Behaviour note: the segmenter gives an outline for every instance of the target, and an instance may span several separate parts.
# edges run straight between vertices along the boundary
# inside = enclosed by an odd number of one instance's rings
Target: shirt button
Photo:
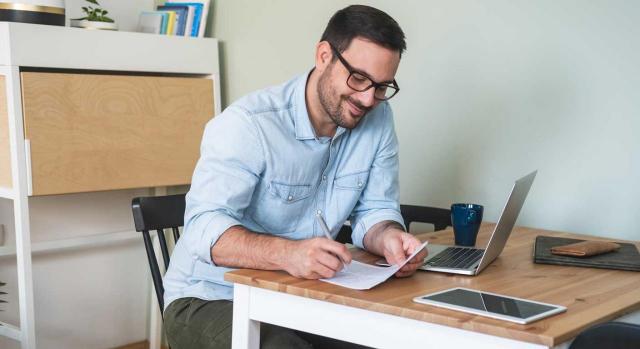
[[[322,210],[318,209],[320,210],[317,210],[317,214],[319,215],[322,214]]]
[[[363,183],[362,182],[358,182],[357,186],[358,184],[358,187],[362,187]]]
[[[198,257],[197,255],[193,255],[192,257],[195,261],[196,259],[197,261]]]
[[[292,201],[293,199],[293,198],[290,194],[287,199],[288,201]]]
[[[327,179],[326,175],[323,175],[322,178],[323,182],[324,181]]]

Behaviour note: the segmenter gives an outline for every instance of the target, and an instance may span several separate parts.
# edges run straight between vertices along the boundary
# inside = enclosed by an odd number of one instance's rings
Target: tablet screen
[[[421,297],[421,299],[428,300],[484,311],[491,313],[509,316],[524,319],[547,312],[557,308],[551,306],[490,294],[478,291],[474,291],[463,289],[454,289],[443,293]]]

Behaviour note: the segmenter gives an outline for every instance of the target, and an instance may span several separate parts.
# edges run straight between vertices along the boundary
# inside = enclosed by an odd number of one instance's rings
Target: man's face
[[[355,128],[367,112],[377,106],[380,101],[374,98],[375,87],[359,92],[351,88],[347,83],[350,73],[347,68],[339,59],[335,58],[328,65],[319,77],[318,84],[319,99],[322,106],[333,122],[339,126],[349,129]],[[344,59],[354,70],[378,83],[393,81],[401,58],[399,52],[391,50],[369,41],[358,38],[354,38],[348,48],[341,54]]]

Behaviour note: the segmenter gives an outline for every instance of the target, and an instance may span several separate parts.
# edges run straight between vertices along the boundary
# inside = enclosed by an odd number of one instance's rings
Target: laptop
[[[429,244],[427,247],[429,253],[420,269],[430,271],[469,275],[477,275],[498,257],[503,250],[512,230],[536,175],[538,171],[535,171],[517,180],[516,180],[497,224],[485,249],[480,249],[469,247],[465,247]]]

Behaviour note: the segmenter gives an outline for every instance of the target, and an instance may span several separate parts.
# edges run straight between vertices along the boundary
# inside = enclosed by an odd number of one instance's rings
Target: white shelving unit
[[[6,235],[15,233],[15,248],[10,246],[0,247],[0,256],[16,255],[17,265],[20,324],[0,323],[0,334],[20,342],[22,348],[36,348],[32,262],[32,253],[79,248],[140,238],[135,231],[108,232],[52,241],[31,242],[30,215],[30,198],[38,196],[39,186],[36,170],[38,159],[32,156],[32,150],[25,128],[24,72],[31,71],[48,73],[82,75],[108,75],[132,77],[207,79],[211,81],[214,115],[220,112],[220,93],[218,53],[217,39],[173,37],[140,33],[124,32],[94,31],[72,28],[0,22],[0,100],[0,132],[0,197],[13,201],[14,232],[7,230]],[[162,192],[166,186],[188,183],[159,183],[155,180],[139,187],[158,187],[157,192]],[[158,318],[157,313],[151,325],[150,336],[157,338]],[[157,339],[151,338],[152,346],[158,345]],[[99,186],[103,183],[95,183],[102,190],[111,190]],[[133,188],[125,186],[112,189]],[[158,305],[152,305],[152,312]],[[64,191],[56,194],[66,195]]]

